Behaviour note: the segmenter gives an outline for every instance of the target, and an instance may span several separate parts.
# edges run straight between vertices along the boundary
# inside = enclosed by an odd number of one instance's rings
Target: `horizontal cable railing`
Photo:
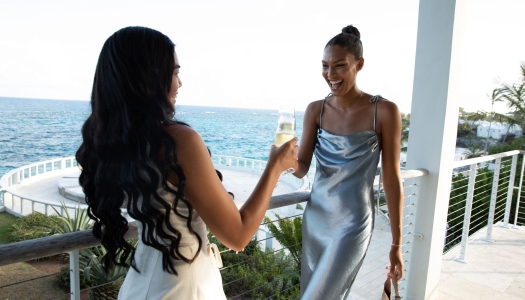
[[[467,262],[467,250],[469,237],[478,231],[486,228],[487,232],[486,240],[492,241],[492,229],[495,223],[501,222],[503,226],[508,227],[513,218],[515,226],[520,224],[520,202],[523,177],[523,152],[516,150],[507,152],[455,162],[449,201],[449,206],[443,252],[448,252],[457,245],[461,245],[460,256],[455,259],[462,262]]]
[[[300,257],[300,252],[297,248],[301,246],[301,241],[294,243],[280,243],[268,228],[272,225],[280,230],[279,219],[271,219],[263,222],[254,240],[250,243],[262,251],[251,257],[247,257],[246,251],[237,254],[222,246],[221,253],[224,262],[230,262],[221,269],[223,277],[224,288],[229,298],[236,299],[248,299],[254,297],[264,299],[275,299],[286,296],[288,300],[299,295],[300,266],[294,258]],[[87,230],[4,245],[0,245],[0,266],[42,258],[64,253],[70,254],[71,298],[77,300],[80,292],[87,289],[81,289],[79,275],[81,269],[79,263],[79,250],[99,246],[100,242],[92,236],[91,230]],[[374,234],[379,236],[377,245],[371,247],[366,259],[375,260],[380,259],[386,262],[384,266],[363,268],[356,280],[356,293],[362,294],[373,288],[377,288],[385,277],[391,240],[388,215],[380,214],[383,222],[375,228]],[[419,183],[420,177],[426,174],[425,170],[402,171],[405,191],[405,208],[403,220],[403,255],[406,267],[406,279],[409,275],[408,270],[410,262],[411,246],[415,237],[415,215],[419,190]],[[302,218],[302,209],[297,204],[307,201],[310,192],[303,191],[272,197],[267,210],[277,209],[289,206],[294,208],[294,214],[281,217],[283,221],[293,223],[296,218]],[[132,239],[137,237],[137,229],[134,223],[130,223],[125,238]],[[259,277],[268,279],[262,284],[254,285],[252,279],[254,272],[259,272]],[[401,289],[405,289],[403,280],[400,284]],[[214,237],[210,235],[210,240],[214,242]],[[108,285],[119,282],[109,282]]]

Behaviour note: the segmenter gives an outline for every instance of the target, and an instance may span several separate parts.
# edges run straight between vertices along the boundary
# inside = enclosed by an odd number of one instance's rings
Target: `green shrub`
[[[12,223],[13,230],[10,235],[10,242],[16,242],[33,239],[40,238],[44,236],[49,233],[49,228],[59,220],[57,216],[48,216],[38,212],[33,213],[28,215],[20,218],[13,224]]]
[[[267,217],[265,217],[265,221],[267,224],[268,228],[272,234],[277,240],[282,245],[287,249],[288,249],[296,264],[296,269],[300,270],[301,263],[302,245],[302,219],[303,218],[299,217],[283,219],[276,213],[278,227]]]
[[[87,213],[87,209],[81,209],[79,203],[75,209],[75,213],[72,218],[65,203],[61,201],[62,210],[65,212],[65,216],[61,216],[54,206],[53,209],[56,214],[55,218],[51,218],[51,225],[38,224],[39,226],[46,227],[50,230],[48,235],[56,235],[66,233],[91,229],[93,225]]]
[[[275,253],[267,249],[265,252],[257,251],[252,255],[248,255],[241,253],[237,254],[238,259],[242,261],[228,268],[227,264],[221,272],[224,285],[224,290],[227,297],[233,297],[237,296],[236,299],[262,299],[266,298],[291,299],[297,299],[299,296],[299,276],[298,272],[295,268],[295,261],[281,251]]]
[[[118,298],[118,293],[122,282],[128,271],[129,267],[119,266],[121,265],[114,265],[107,273],[102,266],[101,261],[102,257],[106,255],[107,251],[103,246],[98,246],[92,248],[80,250],[80,254],[81,254],[79,262],[82,276],[90,282],[92,286],[99,286],[90,290],[90,299],[106,299],[110,300]],[[136,242],[132,241],[132,246],[136,247]],[[123,252],[119,252],[120,255]]]
[[[220,254],[224,267],[221,271],[225,294],[228,298],[235,297],[235,299],[259,299],[268,298],[285,300],[299,298],[299,287],[300,275],[293,257],[287,255],[281,251],[274,252],[268,251],[262,252],[256,239],[252,239],[242,252],[236,253],[232,251],[226,251]],[[208,237],[210,243],[216,243],[221,252],[228,249],[213,236],[210,233]]]
[[[58,280],[59,285],[70,288],[70,267],[68,266],[64,266],[56,276],[57,282]],[[80,272],[80,288],[83,289],[90,287],[93,284],[88,280],[86,279],[83,273],[84,272]]]
[[[11,234],[13,230],[14,229],[12,225],[18,220],[18,218],[6,212],[1,212],[0,215],[0,244],[5,244],[10,242],[11,240]]]

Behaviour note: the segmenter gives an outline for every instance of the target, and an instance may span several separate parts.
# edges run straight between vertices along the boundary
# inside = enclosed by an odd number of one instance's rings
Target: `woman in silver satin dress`
[[[301,299],[345,299],[350,293],[350,289],[362,264],[372,236],[374,219],[373,183],[381,151],[382,155],[382,172],[392,230],[392,245],[389,254],[391,264],[389,276],[402,277],[403,263],[401,257],[401,217],[403,196],[399,166],[401,124],[400,113],[395,104],[380,97],[365,93],[356,86],[356,78],[364,63],[359,30],[350,25],[329,41],[324,50],[322,74],[332,91],[324,100],[314,101],[306,108],[300,150],[298,156],[299,168],[293,175],[303,177],[308,171],[314,153],[317,160],[315,179],[303,219],[303,238],[301,276]]]

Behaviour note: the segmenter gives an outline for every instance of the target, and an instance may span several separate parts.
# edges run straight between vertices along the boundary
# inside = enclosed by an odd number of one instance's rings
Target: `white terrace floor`
[[[79,171],[76,169],[66,169],[66,170],[53,172],[46,176],[39,176],[37,181],[28,181],[29,183],[22,182],[17,189],[16,194],[30,199],[41,200],[57,205],[62,201],[69,205],[76,205],[76,201],[65,198],[58,191],[58,181],[64,177],[78,177]],[[251,172],[250,170],[244,171],[233,170],[228,168],[218,168],[222,172],[224,180],[228,182],[232,188],[235,195],[235,202],[239,207],[247,199],[260,178],[260,174]],[[293,192],[298,189],[287,183],[280,180],[276,186],[273,195],[278,195]],[[30,211],[31,207],[31,203],[27,201],[23,203],[25,212]],[[44,206],[37,204],[34,209],[40,212],[44,212]],[[68,189],[77,190],[81,193],[80,187],[67,186]],[[77,184],[77,178],[71,178],[70,180]]]
[[[484,242],[486,232],[485,228],[474,235],[467,249],[467,259],[470,261],[466,264],[453,260],[458,257],[461,248],[457,247],[443,256],[443,260],[439,290],[436,300],[475,300],[484,299],[497,300],[501,299],[510,300],[525,299],[525,227],[517,227],[520,229],[506,229],[494,225],[493,234],[494,243]],[[376,220],[376,228],[364,263],[354,283],[351,295],[346,299],[351,300],[379,300],[383,286],[386,272],[385,268],[388,264],[388,255],[390,236],[389,227],[383,227],[383,231],[377,228],[381,226]]]
[[[444,255],[439,288],[440,293],[437,299],[441,300],[474,299],[501,299],[510,300],[525,299],[525,227],[521,226],[516,229],[507,229],[494,225],[493,234],[494,243],[490,243],[483,240],[486,235],[486,230],[482,230],[474,235],[467,248],[467,264],[455,261],[452,258],[459,256],[459,247]]]

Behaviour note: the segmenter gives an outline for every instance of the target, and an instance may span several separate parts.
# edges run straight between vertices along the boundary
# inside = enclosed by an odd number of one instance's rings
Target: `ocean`
[[[61,157],[74,156],[82,140],[80,129],[90,113],[91,109],[88,101],[78,101],[14,98],[0,97],[0,177],[8,171],[21,166],[40,161]],[[212,107],[177,105],[175,118],[188,124],[201,134],[202,138],[213,154],[218,155],[228,155],[263,160],[267,160],[270,146],[272,144],[277,124],[277,109],[257,109]],[[296,112],[296,121],[297,125],[296,136],[301,137],[304,112]]]

